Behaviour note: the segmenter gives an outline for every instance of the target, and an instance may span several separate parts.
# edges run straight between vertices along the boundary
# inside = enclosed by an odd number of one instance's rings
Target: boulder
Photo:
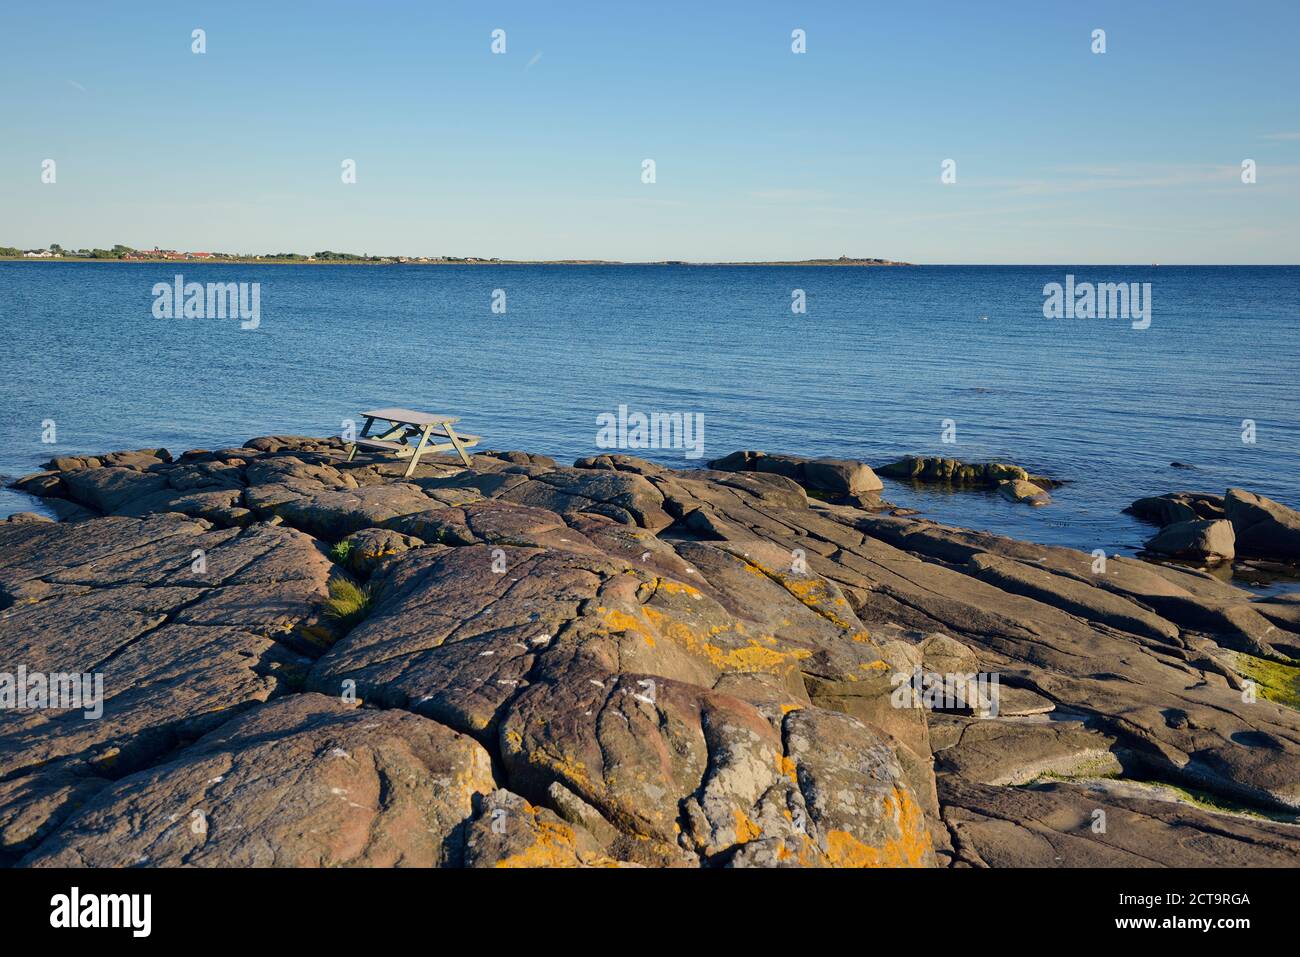
[[[334,553],[348,570],[364,578],[368,578],[377,570],[387,564],[389,559],[424,544],[421,539],[384,528],[366,528],[350,534],[339,542]]]
[[[834,494],[855,496],[880,491],[884,484],[865,463],[843,459],[821,458],[804,462],[804,483],[809,487]]]
[[[1224,500],[1225,515],[1235,531],[1237,547],[1241,554],[1290,562],[1300,561],[1300,512],[1265,497],[1236,488],[1227,490]]]
[[[1036,506],[1051,504],[1051,495],[1039,486],[1030,481],[1018,479],[1007,479],[999,482],[997,487],[999,495],[1011,501]]]
[[[1232,524],[1225,520],[1181,520],[1167,525],[1146,543],[1147,550],[1177,558],[1203,561],[1212,564],[1232,560],[1235,554],[1235,536]]]
[[[792,480],[802,486],[839,497],[866,495],[880,491],[884,485],[868,465],[859,461],[825,457],[812,459],[798,456],[769,454],[755,451],[739,451],[708,463],[709,469],[719,472],[754,472],[778,475]]]
[[[1135,500],[1125,511],[1145,521],[1151,522],[1162,527],[1176,522],[1203,519],[1224,519],[1223,496],[1200,493],[1177,492]]]

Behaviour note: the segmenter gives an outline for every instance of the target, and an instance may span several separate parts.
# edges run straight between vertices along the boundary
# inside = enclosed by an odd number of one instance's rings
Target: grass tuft
[[[346,579],[336,579],[328,583],[329,597],[325,603],[327,616],[338,619],[345,628],[350,629],[368,614],[372,606],[373,597],[369,586],[359,586]]]

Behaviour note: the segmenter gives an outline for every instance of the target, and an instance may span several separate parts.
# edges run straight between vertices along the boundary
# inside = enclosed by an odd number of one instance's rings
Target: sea
[[[909,454],[1011,462],[1063,482],[1045,508],[1012,503],[989,491],[942,489],[886,480],[885,498],[938,521],[1089,551],[1134,554],[1154,531],[1122,510],[1142,495],[1242,487],[1300,508],[1300,267],[1128,266],[992,266],[394,265],[0,262],[0,471],[8,480],[36,470],[51,457],[145,447],[220,448],[263,434],[338,434],[365,409],[392,405],[461,416],[460,428],[483,437],[482,448],[542,452],[562,461],[618,450],[678,468],[693,468],[738,449],[858,459],[876,467]],[[699,428],[681,448],[609,448],[607,422],[621,416],[679,414]],[[176,284],[238,284],[256,318],[208,315],[206,294],[189,319],[174,307]],[[1052,308],[1054,289],[1069,293],[1067,306],[1101,283],[1105,317]],[[8,489],[0,494],[0,515],[41,508],[38,501]]]

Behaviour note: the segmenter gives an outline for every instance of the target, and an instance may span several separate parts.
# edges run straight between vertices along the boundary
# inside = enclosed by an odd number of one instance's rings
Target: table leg
[[[467,468],[472,467],[472,463],[464,448],[451,423],[445,423],[443,427],[448,437],[455,448],[462,461]]]
[[[363,438],[368,437],[369,431],[373,424],[373,417],[367,417],[361,433],[356,437]],[[350,447],[346,461],[349,462],[353,461],[358,446],[353,442]]]
[[[417,465],[432,428],[432,425],[425,425],[422,430],[419,441],[411,457],[411,460],[403,476],[409,478],[413,473]]]

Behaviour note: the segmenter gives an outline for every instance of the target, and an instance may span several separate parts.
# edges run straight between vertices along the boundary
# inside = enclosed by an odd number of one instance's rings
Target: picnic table
[[[467,468],[472,464],[466,450],[481,441],[479,436],[458,433],[453,427],[460,417],[427,413],[403,408],[383,408],[361,412],[366,421],[360,433],[350,446],[347,461],[351,462],[359,448],[392,453],[399,458],[411,458],[403,477],[410,477],[414,471],[421,455],[427,452],[455,451]],[[376,421],[385,421],[390,425],[383,433],[375,437],[370,437],[370,432]]]

